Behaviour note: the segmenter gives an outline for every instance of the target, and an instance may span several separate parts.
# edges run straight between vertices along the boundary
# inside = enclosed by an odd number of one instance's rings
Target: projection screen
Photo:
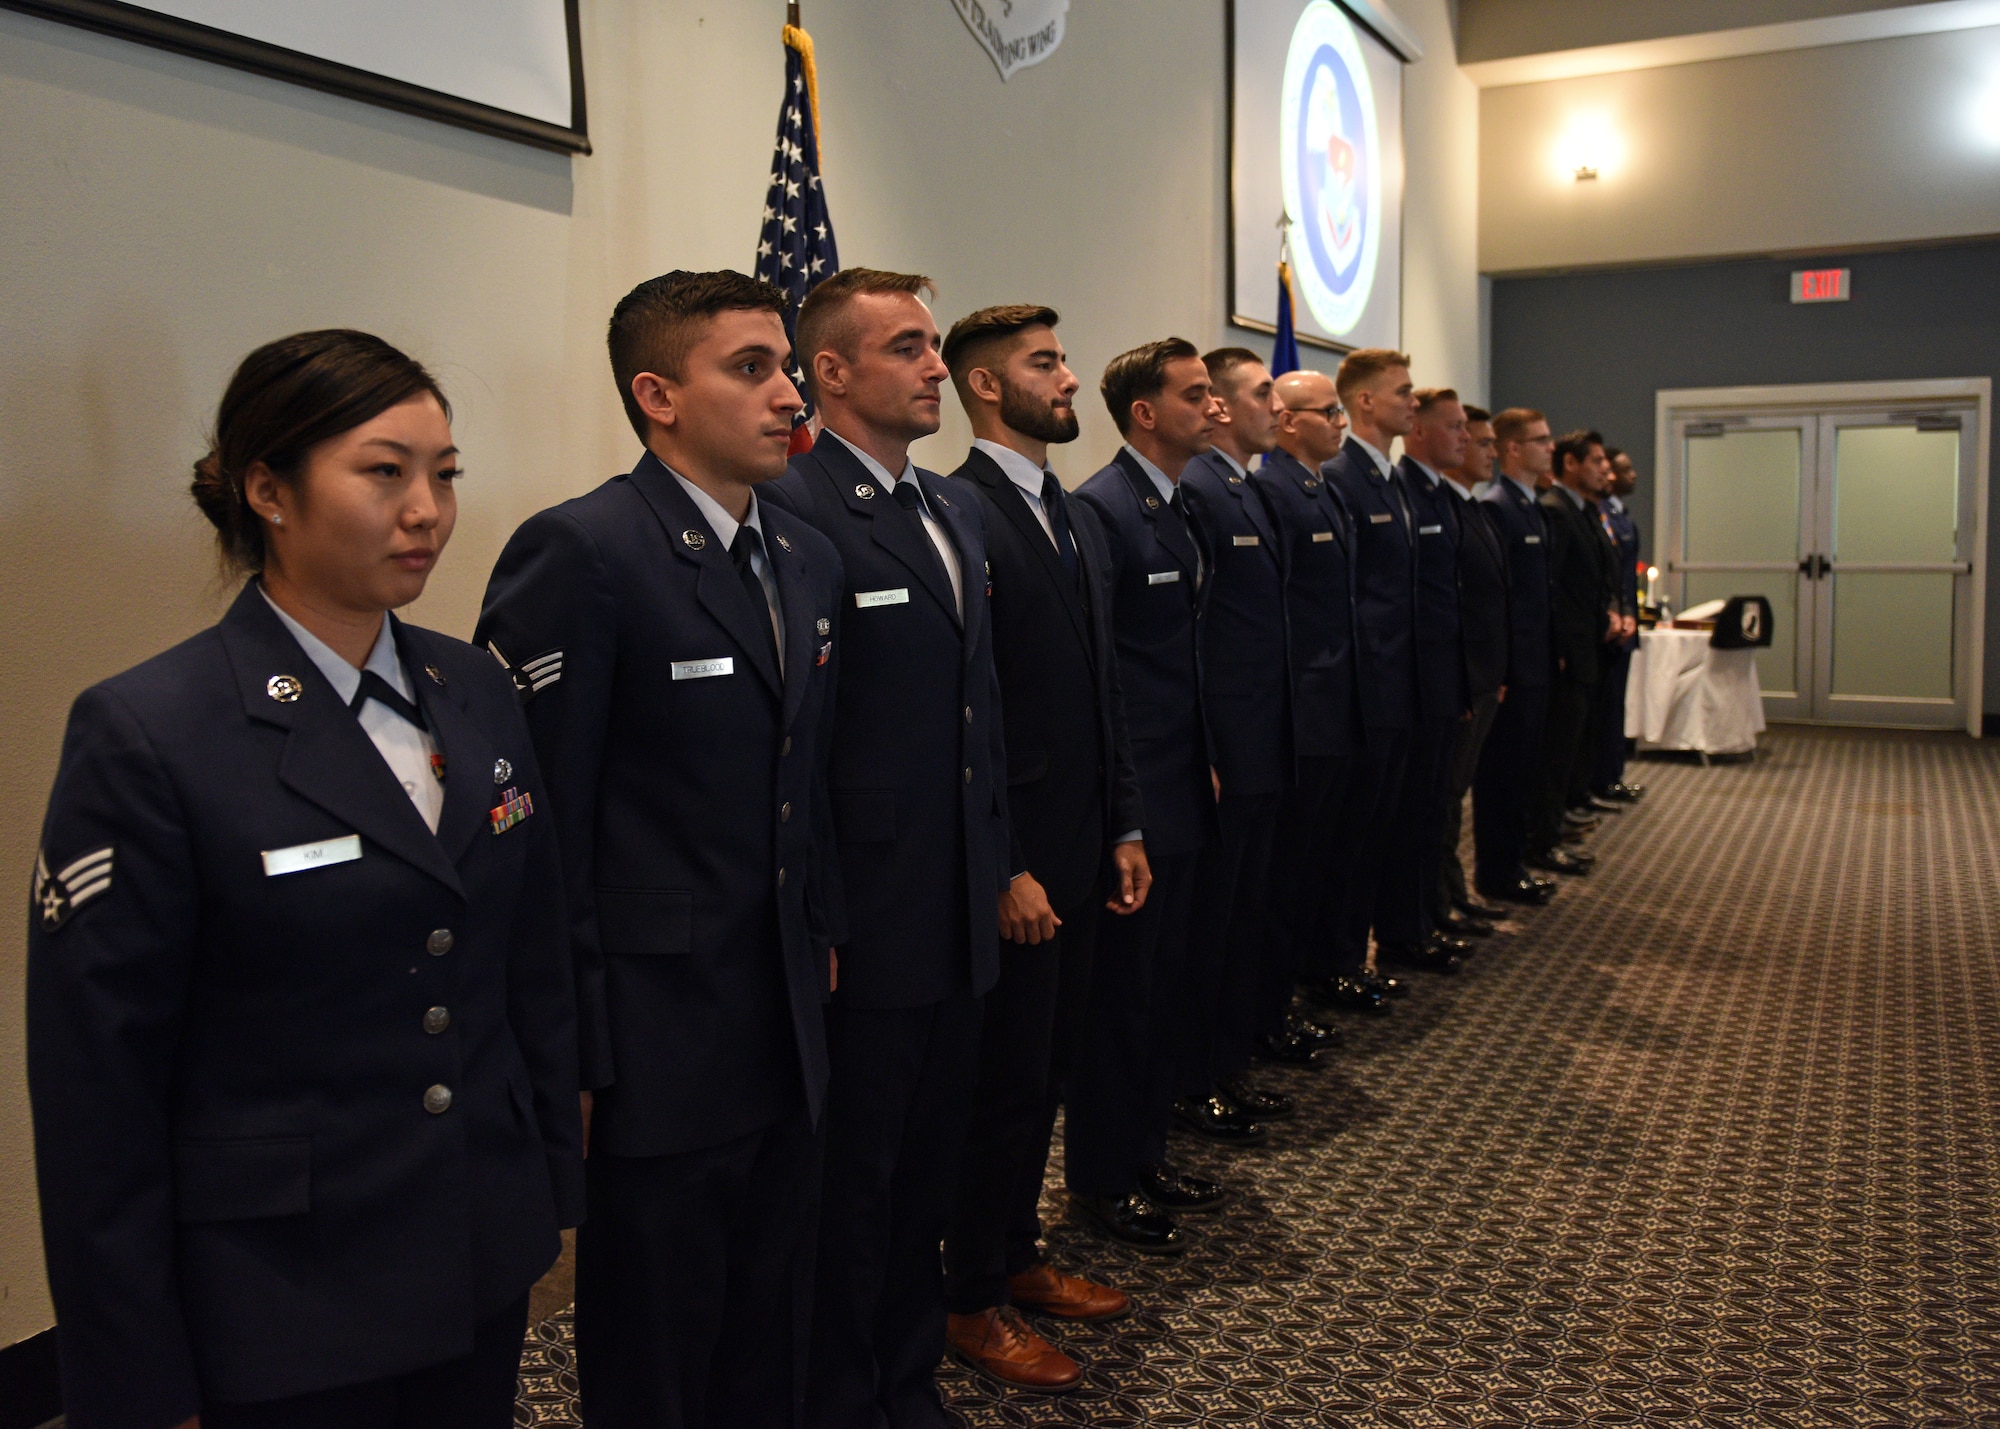
[[[1402,105],[1403,57],[1334,0],[1234,0],[1230,16],[1231,320],[1255,330],[1274,331],[1282,214],[1292,277],[1296,334],[1301,342],[1339,350],[1400,345],[1403,174]],[[1378,2],[1353,6],[1388,29],[1394,22]]]

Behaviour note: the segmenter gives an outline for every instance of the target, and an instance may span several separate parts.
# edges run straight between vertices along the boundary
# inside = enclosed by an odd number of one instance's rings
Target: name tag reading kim
[[[1147,582],[1149,586],[1176,583],[1181,580],[1182,572],[1178,570],[1148,573]]]
[[[866,592],[856,592],[855,601],[858,609],[867,609],[909,603],[909,593],[907,588]]]
[[[323,841],[262,852],[261,859],[267,877],[275,877],[360,859],[362,855],[361,841],[357,834]]]
[[[1330,543],[1334,538],[1334,534],[1330,531],[1320,531],[1312,533],[1311,539],[1313,543]]]
[[[676,661],[671,663],[671,680],[677,681],[733,675],[733,657],[721,657],[712,659],[687,661]]]

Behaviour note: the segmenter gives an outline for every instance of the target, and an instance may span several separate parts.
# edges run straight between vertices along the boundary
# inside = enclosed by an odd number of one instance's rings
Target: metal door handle
[[[1814,553],[1800,560],[1798,566],[1800,573],[1812,580],[1823,579],[1830,573],[1832,563],[1824,554]]]

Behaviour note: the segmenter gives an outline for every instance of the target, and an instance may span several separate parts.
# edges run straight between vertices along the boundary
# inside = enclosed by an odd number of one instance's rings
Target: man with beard
[[[1085,1007],[1100,906],[1125,919],[1144,906],[1151,881],[1141,836],[1144,820],[1127,740],[1104,581],[1111,557],[1092,509],[1069,498],[1048,465],[1048,448],[1078,436],[1073,397],[1079,385],[1054,330],[1059,314],[1046,306],[1014,305],[980,309],[954,324],[941,351],[976,438],[951,484],[977,494],[985,513],[993,637],[1008,755],[1012,882],[1000,898],[1001,975],[984,1002],[979,1068],[955,1204],[944,1242],[949,1346],[960,1359],[1007,1385],[1053,1393],[1075,1387],[1082,1368],[1022,1320],[1021,1310],[1068,1322],[1102,1322],[1130,1312],[1126,1294],[1056,1270],[1041,1254],[1038,1205],[1058,1101],[1086,1032]]]

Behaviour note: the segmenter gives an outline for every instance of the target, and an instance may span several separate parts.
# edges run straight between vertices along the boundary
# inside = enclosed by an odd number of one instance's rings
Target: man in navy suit
[[[1108,364],[1099,387],[1126,445],[1076,492],[1103,528],[1110,559],[1099,594],[1109,605],[1133,758],[1146,815],[1145,840],[1154,882],[1145,908],[1129,918],[1103,917],[1089,1001],[1090,1042],[1072,1080],[1067,1106],[1065,1172],[1073,1205],[1086,1223],[1118,1242],[1149,1253],[1179,1253],[1188,1243],[1174,1213],[1210,1211],[1223,1200],[1223,1188],[1165,1163],[1175,1064],[1171,1017],[1187,986],[1190,918],[1196,860],[1215,831],[1216,776],[1202,705],[1197,626],[1199,587],[1214,562],[1178,488],[1184,470],[1210,443],[1215,420],[1211,384],[1196,347],[1173,337],[1123,353]]]
[[[798,395],[790,380],[781,291],[736,273],[677,273],[644,282],[617,305],[609,331],[611,361],[628,417],[647,450],[631,473],[529,519],[511,538],[492,574],[475,637],[512,671],[550,790],[566,880],[587,1105],[589,1218],[578,1239],[576,1331],[583,1411],[593,1426],[788,1425],[796,1414],[799,1316],[811,1269],[811,1216],[828,1067],[821,1010],[842,915],[824,786],[832,723],[840,564],[832,547],[803,523],[759,500],[757,486],[780,474]]]
[[[1291,645],[1291,689],[1297,781],[1281,803],[1270,877],[1274,954],[1259,1002],[1258,1049],[1269,1060],[1299,1065],[1332,1040],[1331,1030],[1291,1014],[1293,986],[1302,979],[1314,999],[1347,1010],[1381,1011],[1385,993],[1346,976],[1324,974],[1321,954],[1336,827],[1362,734],[1357,676],[1353,521],[1321,467],[1342,449],[1346,421],[1331,377],[1317,371],[1300,371],[1279,376],[1274,388],[1280,404],[1275,443],[1252,478],[1279,527],[1284,559],[1286,616]]]
[[[1605,652],[1606,670],[1601,686],[1598,716],[1601,743],[1592,776],[1592,793],[1601,800],[1630,803],[1643,796],[1643,787],[1627,784],[1624,777],[1628,746],[1624,723],[1625,697],[1632,654],[1638,648],[1638,565],[1642,534],[1625,501],[1636,488],[1636,469],[1630,454],[1611,447],[1606,453],[1611,465],[1611,489],[1598,503],[1617,547],[1619,583],[1623,621],[1623,637]]]
[[[933,1378],[947,1340],[940,1254],[977,1067],[981,1000],[997,979],[999,903],[1012,878],[1000,696],[994,664],[984,523],[977,497],[912,464],[909,445],[939,428],[944,363],[922,276],[848,267],[820,284],[799,307],[795,343],[825,430],[770,490],[770,498],[832,540],[844,565],[842,672],[828,772],[847,916],[827,1030],[831,1075],[806,1419],[812,1425],[934,1426],[949,1423]]]
[[[1323,470],[1352,514],[1356,531],[1357,649],[1364,732],[1347,798],[1336,821],[1337,839],[1330,876],[1338,890],[1332,902],[1329,935],[1331,963],[1323,972],[1365,978],[1369,934],[1379,912],[1385,853],[1394,835],[1418,713],[1416,608],[1418,519],[1406,488],[1396,479],[1387,448],[1409,432],[1416,404],[1407,355],[1383,349],[1359,349],[1343,359],[1335,384],[1351,427],[1346,443]],[[1410,945],[1400,949],[1406,959],[1443,972],[1456,969],[1456,954]]]
[[[1471,945],[1435,925],[1430,894],[1443,853],[1439,838],[1450,779],[1450,760],[1458,730],[1470,717],[1459,604],[1459,559],[1463,533],[1458,501],[1441,473],[1462,461],[1467,438],[1465,414],[1453,388],[1423,388],[1414,392],[1416,410],[1397,472],[1416,524],[1417,572],[1416,664],[1418,699],[1404,793],[1397,807],[1395,833],[1384,866],[1377,924],[1381,955],[1389,961],[1446,968]]]
[[[1553,883],[1530,876],[1525,865],[1532,803],[1539,776],[1539,755],[1553,667],[1547,529],[1536,495],[1537,486],[1549,477],[1554,441],[1544,415],[1532,409],[1512,407],[1497,414],[1493,422],[1500,471],[1482,500],[1505,549],[1508,573],[1509,650],[1506,677],[1507,699],[1499,705],[1477,768],[1474,785],[1475,889],[1484,897],[1531,905],[1546,904],[1555,892]]]
[[[1202,590],[1200,639],[1205,713],[1216,751],[1220,837],[1205,850],[1197,874],[1191,1000],[1183,1017],[1175,1115],[1192,1132],[1224,1144],[1239,1145],[1262,1139],[1261,1119],[1291,1114],[1291,1099],[1253,1085],[1246,1077],[1255,1043],[1257,999],[1272,946],[1269,881],[1278,807],[1296,780],[1282,546],[1277,527],[1248,469],[1275,445],[1278,406],[1273,378],[1255,352],[1235,346],[1209,352],[1203,359],[1214,388],[1217,416],[1210,450],[1187,463],[1179,488],[1213,552],[1213,568]]]
[[[1144,906],[1151,880],[1141,836],[1145,822],[1127,736],[1103,577],[1111,560],[1093,511],[1070,498],[1048,466],[1049,448],[1079,434],[1072,400],[1078,387],[1047,306],[1013,305],[981,309],[954,323],[942,351],[976,440],[949,485],[976,495],[984,510],[993,587],[990,610],[1007,748],[1012,881],[1000,901],[1000,978],[984,1002],[979,1075],[945,1253],[949,1343],[959,1358],[1006,1384],[1049,1392],[1074,1387],[1082,1368],[1021,1319],[1023,1309],[1070,1322],[1116,1319],[1131,1308],[1122,1291],[1058,1271],[1041,1252],[1038,1206],[1060,1094],[1089,1035],[1086,1002],[1101,907],[1127,918]]]

